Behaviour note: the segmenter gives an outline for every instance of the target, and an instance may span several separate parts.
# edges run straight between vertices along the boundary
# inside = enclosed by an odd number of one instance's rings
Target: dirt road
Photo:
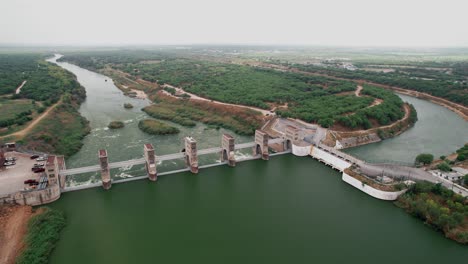
[[[0,209],[0,261],[1,264],[14,264],[17,256],[20,254],[24,246],[23,240],[27,230],[27,225],[29,220],[32,215],[32,211],[30,206],[2,206]]]
[[[15,93],[18,94],[19,94],[22,88],[26,83],[28,81],[24,80],[20,86],[16,89]]]
[[[189,95],[190,95],[190,100],[206,101],[209,102],[222,105],[240,107],[240,108],[244,108],[260,112],[265,116],[270,115],[276,115],[268,110],[267,110],[254,107],[242,105],[226,103],[201,97],[191,93],[187,92],[181,88],[166,84],[164,85],[167,87],[174,88],[176,91],[176,93],[185,93]],[[177,98],[180,98],[171,94],[166,91],[163,90],[164,93],[170,96]]]
[[[455,103],[448,100],[425,93],[393,86],[386,85],[375,83],[369,81],[363,80],[358,80],[342,78],[326,74],[320,73],[302,71],[298,69],[275,65],[263,63],[260,65],[256,65],[257,67],[264,68],[272,69],[282,71],[286,71],[316,76],[326,77],[338,80],[352,81],[361,85],[363,84],[367,84],[383,88],[388,89],[407,95],[423,99],[428,100],[434,103],[442,106],[454,112],[463,118],[468,122],[468,108],[460,104]]]
[[[2,136],[0,136],[0,140],[1,139],[9,137],[14,137],[21,138],[25,136],[27,134],[43,119],[47,116],[48,116],[50,112],[56,108],[62,101],[61,100],[58,102],[50,107],[39,116],[36,118],[29,124],[23,129],[14,133]]]

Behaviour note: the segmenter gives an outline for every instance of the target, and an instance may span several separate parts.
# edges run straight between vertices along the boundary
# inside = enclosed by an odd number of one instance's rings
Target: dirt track
[[[14,264],[17,256],[20,254],[24,246],[24,242],[23,240],[27,230],[27,225],[30,218],[33,215],[31,206],[2,206],[0,209],[0,264]]]
[[[54,109],[61,103],[61,99],[59,102],[50,107],[39,116],[36,118],[29,124],[24,128],[21,130],[8,135],[0,136],[0,140],[1,139],[9,137],[14,137],[21,138],[25,136],[27,134],[43,119]]]
[[[397,92],[414,97],[425,99],[442,106],[454,112],[463,118],[468,122],[468,107],[449,101],[448,100],[425,93],[393,86],[386,85],[375,83],[369,81],[363,80],[357,80],[342,78],[326,74],[302,71],[298,69],[281,66],[277,65],[263,63],[260,65],[256,65],[257,67],[266,68],[283,71],[287,71],[309,75],[326,77],[334,79],[339,80],[351,81],[360,84],[367,84],[383,88],[392,90]]]

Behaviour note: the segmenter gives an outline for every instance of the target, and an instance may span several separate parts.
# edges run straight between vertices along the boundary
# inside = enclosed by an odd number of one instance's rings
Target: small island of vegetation
[[[123,122],[119,121],[113,121],[109,123],[108,128],[113,129],[117,129],[122,128],[126,125]]]
[[[162,122],[156,120],[150,119],[144,119],[146,120],[141,120],[138,125],[139,129],[145,132],[146,133],[155,135],[159,135],[176,134],[180,132],[178,128],[174,127]]]
[[[133,108],[133,105],[130,103],[125,103],[124,106],[125,109],[129,109]]]

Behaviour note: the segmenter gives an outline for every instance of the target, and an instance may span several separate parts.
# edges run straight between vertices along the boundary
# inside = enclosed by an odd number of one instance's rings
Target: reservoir
[[[239,163],[235,168],[220,166],[201,170],[199,174],[181,173],[160,177],[156,183],[144,180],[114,185],[109,192],[98,188],[66,193],[50,206],[66,213],[67,225],[51,258],[51,263],[274,263],[464,263],[468,257],[468,248],[444,238],[442,234],[432,230],[391,203],[375,199],[343,182],[339,173],[309,157],[297,157],[290,155],[273,156],[269,161],[257,160]],[[112,83],[109,78],[66,63],[58,64],[74,73],[87,91],[87,99],[80,109],[81,114],[90,120],[92,133],[85,138],[82,150],[66,161],[69,168],[97,164],[97,149],[104,148],[108,149],[110,162],[141,157],[143,143],[153,143],[159,155],[180,151],[182,138],[189,134],[198,139],[200,148],[219,146],[222,133],[226,131],[209,128],[201,124],[192,129],[181,128],[181,134],[174,136],[150,136],[137,130],[137,121],[147,116],[139,110],[150,102],[144,100],[126,98]],[[465,121],[449,111],[442,111],[437,105],[409,97],[402,97],[414,105],[420,116],[416,126],[396,138],[350,150],[354,154],[360,157],[372,157],[379,153],[381,159],[392,159],[398,156],[403,161],[425,151],[439,155],[451,153],[468,140],[462,133],[468,131]],[[441,130],[423,118],[422,113],[432,111],[441,114],[439,127],[451,125],[451,131],[458,131],[461,137],[435,137]],[[142,168],[128,168],[114,173],[114,179],[144,175]],[[121,130],[109,131],[106,127],[111,120],[126,121],[126,127]],[[95,180],[95,175],[84,175],[68,184],[81,184]],[[217,162],[218,157],[210,156],[201,162],[210,163]],[[166,170],[182,166],[181,164],[162,164]],[[237,142],[251,141],[250,137],[235,136]],[[125,101],[135,106],[131,111],[123,108]],[[419,147],[410,147],[408,141]]]

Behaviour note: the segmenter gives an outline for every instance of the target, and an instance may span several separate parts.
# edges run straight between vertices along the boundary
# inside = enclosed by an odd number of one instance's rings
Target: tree
[[[438,165],[437,164],[437,169],[442,170],[440,171],[444,171],[446,172],[451,171],[451,168],[449,164],[448,165],[445,161],[443,162]]]
[[[444,155],[440,156],[441,161],[442,160],[445,160],[447,158],[445,157],[447,156]]]
[[[432,154],[422,153],[417,156],[415,160],[416,163],[422,163],[426,165],[432,163],[434,156]]]
[[[457,156],[457,160],[460,161],[464,161],[466,158],[464,154],[458,154]]]
[[[463,180],[465,185],[468,185],[468,174],[465,175]]]

